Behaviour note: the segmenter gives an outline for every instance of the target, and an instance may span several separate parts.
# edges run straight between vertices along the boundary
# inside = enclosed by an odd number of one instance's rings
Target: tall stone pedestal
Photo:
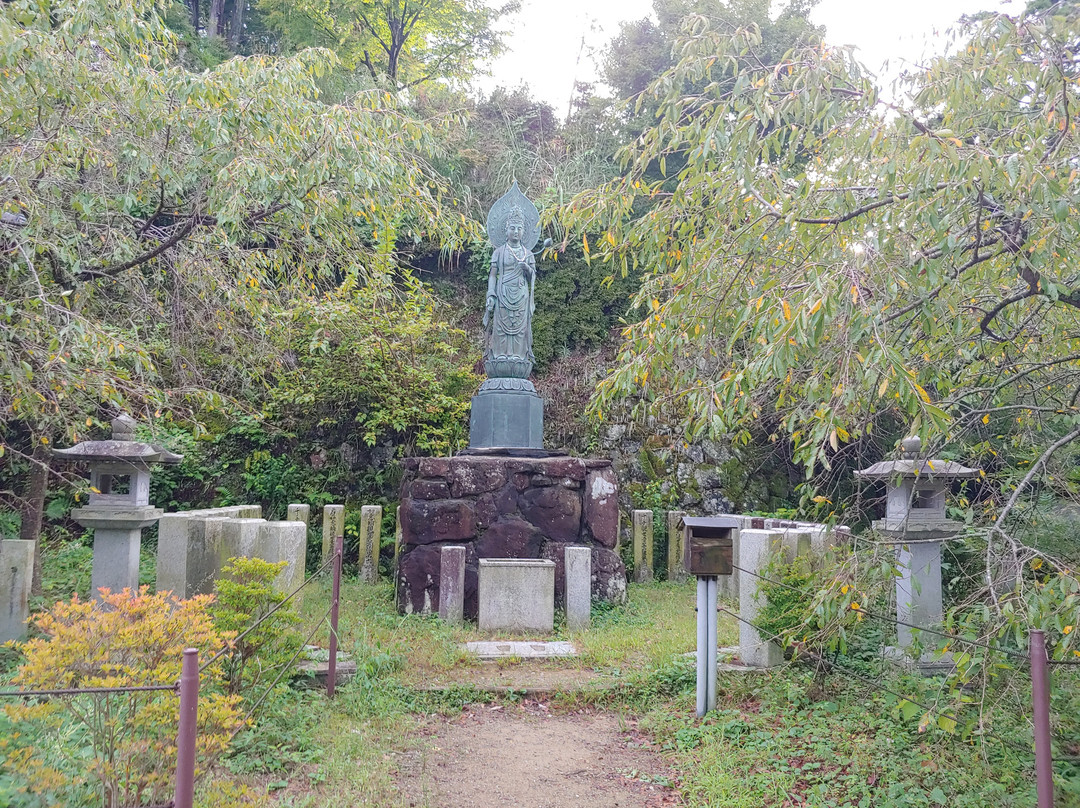
[[[80,526],[94,529],[93,553],[91,579],[92,596],[96,599],[100,598],[99,590],[104,587],[115,593],[127,588],[136,592],[139,585],[139,566],[141,535],[142,528],[152,525],[162,516],[163,510],[147,506],[124,507],[91,506],[73,510],[71,516]]]
[[[925,542],[899,546],[897,554],[897,568],[899,575],[896,581],[896,598],[897,620],[919,626],[939,626],[943,618],[941,562],[941,541],[923,541]],[[913,641],[911,628],[903,625],[897,625],[897,644],[902,648],[910,647]]]
[[[470,448],[508,447],[541,449],[543,445],[543,401],[529,380],[514,378],[489,378],[483,382],[477,395],[473,397],[470,419]]]
[[[440,600],[440,555],[445,546],[465,546],[464,614],[471,619],[476,619],[479,559],[546,559],[555,563],[555,604],[565,603],[565,549],[572,545],[591,549],[591,595],[604,601],[623,602],[626,591],[625,568],[616,551],[618,522],[617,481],[609,460],[556,457],[512,457],[501,455],[469,455],[452,458],[407,458],[401,492],[402,550],[396,584],[399,610],[404,613],[437,611]]]

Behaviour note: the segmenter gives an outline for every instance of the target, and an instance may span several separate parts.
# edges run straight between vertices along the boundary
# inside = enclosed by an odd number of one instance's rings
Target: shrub
[[[815,590],[812,586],[815,578],[807,556],[797,556],[789,563],[782,555],[778,555],[770,563],[763,574],[763,578],[757,581],[759,591],[765,595],[766,601],[757,618],[757,626],[765,636],[781,638],[779,642],[784,643],[791,633],[805,625],[814,599]]]
[[[21,646],[26,659],[12,681],[26,689],[49,689],[173,685],[180,677],[183,650],[191,646],[207,651],[220,649],[229,636],[216,629],[209,614],[210,595],[177,601],[170,593],[151,593],[144,586],[137,592],[103,593],[102,601],[64,600],[32,619],[40,635]],[[46,741],[81,763],[106,808],[120,808],[167,802],[174,789],[179,696],[170,690],[108,694],[83,694],[4,707],[17,732],[41,744]],[[201,673],[196,768],[202,769],[225,749],[229,739],[241,723],[237,697],[213,691],[210,671]],[[71,799],[61,796],[56,801],[70,806],[82,802],[75,796],[80,787],[61,767],[44,765],[15,740],[6,753],[6,764],[24,776],[30,792],[63,795],[70,786]]]
[[[203,793],[199,794],[195,802],[196,808],[265,808],[273,803],[267,795],[258,792],[244,784],[235,783],[231,781],[215,781],[206,788]]]
[[[238,637],[225,657],[224,672],[228,693],[237,693],[258,683],[266,672],[276,670],[293,656],[300,638],[290,627],[300,620],[292,603],[278,609],[269,620],[245,634],[246,630],[285,600],[286,595],[276,590],[273,581],[285,566],[285,562],[272,563],[258,558],[237,557],[229,559],[214,587],[218,598],[211,608],[216,627]]]

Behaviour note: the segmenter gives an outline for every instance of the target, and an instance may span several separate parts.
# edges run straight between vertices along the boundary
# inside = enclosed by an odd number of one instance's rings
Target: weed
[[[288,774],[301,765],[320,762],[322,752],[315,740],[315,731],[319,717],[325,712],[325,697],[320,691],[297,691],[278,686],[260,707],[256,726],[242,732],[234,739],[226,765],[234,774]]]

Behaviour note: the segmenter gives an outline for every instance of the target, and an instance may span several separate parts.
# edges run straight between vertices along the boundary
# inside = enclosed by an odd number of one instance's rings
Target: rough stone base
[[[448,545],[465,546],[464,614],[469,620],[477,617],[478,560],[482,558],[530,558],[555,562],[555,605],[565,604],[565,547],[587,546],[591,551],[591,594],[601,600],[622,603],[626,595],[625,568],[616,550],[618,526],[617,482],[609,460],[568,457],[534,458],[471,455],[452,458],[407,458],[401,492],[402,551],[397,580],[398,608],[403,613],[432,613],[438,609],[441,548]]]

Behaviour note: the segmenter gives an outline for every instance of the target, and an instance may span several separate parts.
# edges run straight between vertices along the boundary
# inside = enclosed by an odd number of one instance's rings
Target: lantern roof
[[[913,478],[946,480],[977,477],[981,473],[979,469],[967,467],[958,462],[941,459],[920,458],[921,441],[916,435],[903,440],[901,459],[879,462],[866,469],[853,472],[857,478],[872,480],[885,480],[899,478]]]
[[[121,462],[139,464],[176,464],[181,462],[184,457],[157,445],[133,440],[136,423],[130,416],[123,414],[112,420],[112,440],[83,441],[67,449],[53,449],[52,454],[59,459],[71,462]]]

